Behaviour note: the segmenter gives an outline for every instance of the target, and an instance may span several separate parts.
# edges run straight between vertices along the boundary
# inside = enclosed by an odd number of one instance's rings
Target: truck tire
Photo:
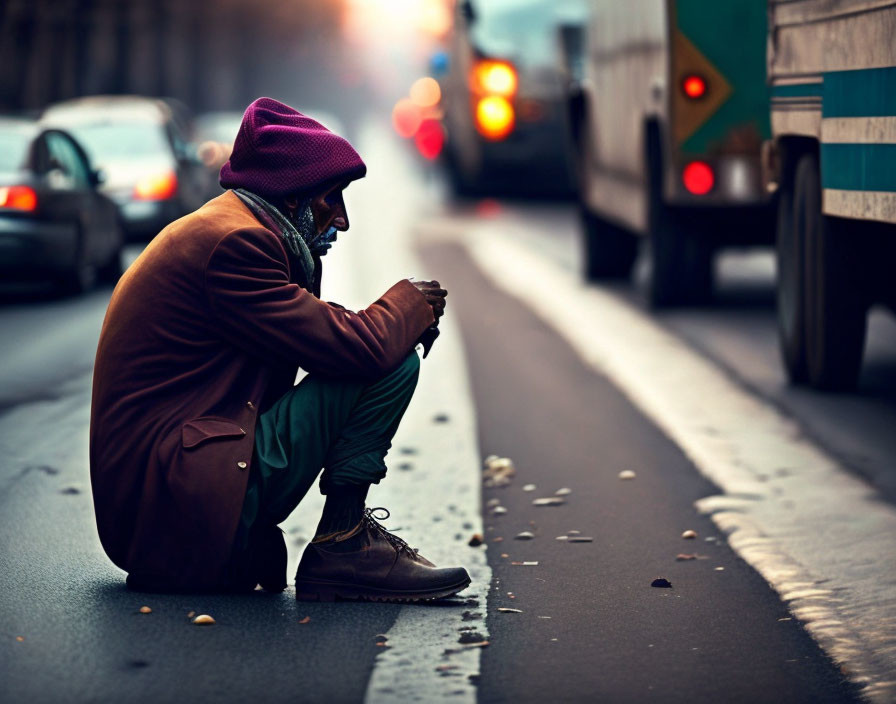
[[[635,235],[606,221],[592,213],[586,206],[581,205],[580,212],[583,247],[584,275],[586,280],[591,281],[614,279],[629,279],[638,251],[638,242]]]
[[[793,181],[782,184],[779,194],[776,231],[776,256],[777,274],[776,297],[779,347],[784,368],[790,383],[802,384],[807,382],[805,303],[804,297],[805,285],[805,258],[804,243],[794,222],[794,200]]]
[[[648,186],[648,241],[650,268],[648,287],[648,302],[651,307],[657,309],[682,305],[703,303],[711,298],[713,287],[713,251],[701,230],[698,213],[693,213],[691,217],[684,211],[667,206],[662,197],[662,165],[658,135],[655,128],[648,132],[648,153],[647,164]]]
[[[849,221],[823,215],[819,167],[817,155],[808,154],[801,157],[796,168],[794,192],[794,225],[802,242],[805,261],[804,289],[806,353],[806,364],[810,385],[820,389],[841,391],[855,389],[861,367],[867,325],[867,306],[861,283],[861,237],[850,237]]]

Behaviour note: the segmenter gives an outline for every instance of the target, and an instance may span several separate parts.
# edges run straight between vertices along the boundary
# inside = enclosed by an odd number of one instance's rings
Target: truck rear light
[[[36,211],[37,206],[37,194],[33,188],[26,186],[10,186],[8,187],[0,187],[0,208],[30,212]]]
[[[715,184],[715,175],[713,170],[708,163],[700,161],[695,161],[688,164],[684,169],[682,173],[682,178],[685,188],[691,193],[695,195],[705,195],[711,191]]]
[[[683,92],[687,98],[694,100],[704,97],[707,91],[707,82],[702,76],[694,74],[695,75],[687,75],[683,80],[681,85]]]
[[[515,115],[513,106],[505,97],[492,95],[479,100],[475,109],[475,119],[477,131],[483,136],[491,140],[499,140],[504,138],[513,130],[515,122]]]
[[[518,85],[518,77],[515,68],[507,62],[491,60],[483,60],[476,63],[473,69],[471,79],[471,86],[474,93],[478,95],[492,95],[510,98],[515,95]]]
[[[167,171],[153,174],[141,178],[134,187],[134,197],[138,200],[152,201],[169,199],[174,196],[177,190],[177,174],[173,171]]]

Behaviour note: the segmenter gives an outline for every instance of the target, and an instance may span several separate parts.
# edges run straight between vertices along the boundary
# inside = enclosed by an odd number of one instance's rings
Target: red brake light
[[[167,171],[161,173],[151,174],[140,179],[134,187],[134,197],[138,200],[165,200],[174,196],[177,190],[177,177],[175,172],[171,171]]]
[[[702,76],[696,75],[687,75],[682,82],[682,90],[687,97],[695,100],[703,97],[707,91],[707,85],[706,81]]]
[[[432,160],[438,157],[444,145],[444,135],[441,124],[439,120],[430,118],[423,121],[414,136],[415,144],[420,154],[428,160]]]
[[[706,162],[696,161],[688,164],[685,168],[682,174],[682,178],[685,188],[691,193],[695,195],[704,195],[710,192],[714,186],[715,180],[715,176],[713,170]]]
[[[26,186],[11,186],[0,188],[0,208],[4,208],[30,212],[36,210],[37,206],[37,195],[33,188]]]

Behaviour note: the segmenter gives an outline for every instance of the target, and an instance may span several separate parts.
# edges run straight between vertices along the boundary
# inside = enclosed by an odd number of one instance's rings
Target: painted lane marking
[[[683,450],[700,471],[723,492],[697,502],[700,510],[708,513],[726,534],[733,549],[767,579],[811,634],[853,680],[866,686],[864,693],[872,701],[891,701],[896,693],[896,593],[892,587],[896,570],[896,511],[807,440],[794,422],[742,389],[724,373],[636,309],[601,289],[589,287],[520,244],[495,222],[471,225],[465,232],[443,231],[443,235],[463,243],[482,272],[500,289],[524,302],[545,322],[567,340],[585,362],[610,379]]]

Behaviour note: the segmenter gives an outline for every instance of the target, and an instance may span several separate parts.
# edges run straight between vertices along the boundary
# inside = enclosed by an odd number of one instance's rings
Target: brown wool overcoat
[[[399,364],[434,319],[430,306],[410,282],[400,281],[367,309],[355,314],[324,302],[296,284],[303,277],[293,270],[279,236],[263,227],[233,192],[227,192],[162,230],[124,275],[113,293],[100,336],[94,374],[90,435],[91,477],[99,537],[111,560],[135,578],[180,589],[209,589],[221,585],[243,501],[253,454],[256,415],[292,386],[299,366],[308,372],[346,379],[375,379]]]

